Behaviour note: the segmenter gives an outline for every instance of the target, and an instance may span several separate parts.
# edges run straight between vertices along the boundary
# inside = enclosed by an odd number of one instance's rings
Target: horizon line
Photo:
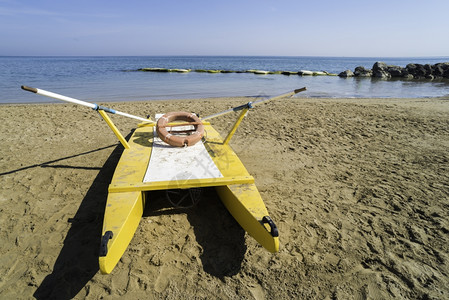
[[[112,55],[6,55],[0,54],[0,57],[312,57],[325,58],[323,57],[332,58],[449,58],[449,56],[445,55],[413,56],[338,56],[330,55],[332,56],[316,55],[213,55],[215,54],[207,55],[191,55],[187,54],[171,55]]]

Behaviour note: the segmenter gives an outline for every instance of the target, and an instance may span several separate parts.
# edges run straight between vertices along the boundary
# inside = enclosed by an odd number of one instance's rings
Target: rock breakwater
[[[392,78],[407,79],[426,79],[431,80],[444,78],[449,79],[449,62],[443,62],[435,64],[421,64],[409,63],[404,67],[393,65],[387,65],[386,63],[378,61],[374,63],[373,67],[370,70],[360,65],[353,70],[346,70],[338,74],[341,77],[356,77],[388,79]],[[151,68],[139,68],[135,71],[152,72],[166,72],[187,73],[191,72],[204,73],[252,73],[258,75],[280,75],[319,76],[338,76],[336,74],[323,71],[318,71],[300,70],[296,71],[276,70],[268,70],[270,71],[253,69],[249,70],[226,70],[190,69],[174,69],[149,67]]]
[[[431,65],[432,64],[426,64],[424,65],[411,63],[404,67],[393,65],[388,65],[383,62],[376,62],[371,69],[367,69],[361,66],[355,68],[354,72],[350,70],[346,70],[340,73],[338,76],[343,77],[371,77],[385,79],[393,78],[414,79],[427,79],[431,80],[436,79],[449,78],[449,62],[444,62]]]
[[[252,73],[258,75],[278,75],[280,74],[289,76],[289,75],[312,76],[337,76],[337,74],[330,73],[325,71],[311,71],[307,70],[291,71],[270,71],[253,69],[249,70],[223,70],[191,69],[173,69],[154,67],[149,68],[140,68],[135,71],[150,72],[169,72],[186,73],[190,72],[205,73]]]

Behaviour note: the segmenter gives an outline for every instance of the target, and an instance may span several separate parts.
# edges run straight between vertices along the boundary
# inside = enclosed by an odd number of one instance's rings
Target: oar
[[[21,86],[22,89],[31,92],[44,96],[45,96],[59,100],[73,103],[85,106],[97,111],[99,110],[103,110],[108,113],[115,114],[145,122],[154,123],[154,121],[133,115],[115,110],[113,109],[101,106],[95,103],[91,103],[72,98],[51,92],[36,88],[25,86]]]
[[[300,92],[304,91],[307,89],[304,87],[296,90],[276,96],[270,98],[258,100],[253,102],[249,102],[243,105],[238,106],[218,113],[202,118],[201,119],[202,121],[224,115],[229,113],[238,111],[242,110],[246,108],[253,108],[254,106],[264,102],[266,102],[283,98],[287,98],[292,97],[296,94]]]

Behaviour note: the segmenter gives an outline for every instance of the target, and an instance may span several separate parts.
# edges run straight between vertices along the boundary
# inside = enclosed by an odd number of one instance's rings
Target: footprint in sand
[[[265,298],[262,286],[256,283],[249,283],[247,286],[247,287],[253,296],[256,300],[261,300],[265,299]]]

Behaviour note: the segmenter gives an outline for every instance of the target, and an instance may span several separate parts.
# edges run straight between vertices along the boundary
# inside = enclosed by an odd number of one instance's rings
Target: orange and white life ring
[[[204,132],[204,127],[201,121],[195,114],[186,112],[169,112],[160,117],[156,125],[156,131],[159,137],[165,142],[170,145],[178,147],[188,146],[192,146],[202,139]],[[188,125],[193,125],[194,129],[189,131],[190,134],[186,135],[175,135],[176,131],[169,132],[166,127],[186,126]],[[174,122],[177,121],[183,121],[188,123],[172,124],[168,125],[168,123]]]

